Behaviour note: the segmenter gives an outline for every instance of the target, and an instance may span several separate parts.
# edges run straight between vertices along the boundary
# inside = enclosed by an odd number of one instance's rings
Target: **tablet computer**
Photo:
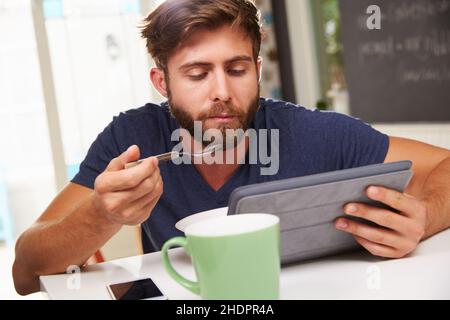
[[[403,192],[412,177],[411,160],[372,165],[280,180],[249,185],[237,188],[230,194],[228,214],[257,213],[269,213],[277,215],[280,219],[281,264],[285,264],[339,253],[362,248],[354,239],[352,235],[336,229],[334,225],[335,219],[344,215],[343,208],[348,202],[358,202],[394,210],[379,202],[374,201],[368,198],[365,193],[366,188],[371,185],[377,185]],[[347,219],[362,220],[354,217],[346,216]],[[367,220],[363,222],[373,224]]]

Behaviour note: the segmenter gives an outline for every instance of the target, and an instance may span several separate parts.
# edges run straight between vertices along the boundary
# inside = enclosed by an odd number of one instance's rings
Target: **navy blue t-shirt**
[[[176,165],[170,161],[160,165],[160,170],[164,184],[163,194],[147,220],[142,225],[142,241],[145,253],[160,250],[164,242],[174,236],[183,235],[175,227],[175,223],[188,215],[210,209],[227,206],[230,193],[236,188],[244,185],[361,166],[383,162],[387,153],[389,142],[388,136],[377,131],[367,124],[355,118],[333,112],[310,110],[291,103],[261,98],[260,107],[251,126],[255,129],[279,129],[279,169],[276,175],[261,175],[262,164],[243,164],[219,190],[215,191],[201,176],[193,165],[185,164]],[[95,179],[106,167],[111,160],[121,154],[131,145],[136,144],[140,149],[142,158],[170,151],[180,142],[171,140],[171,133],[180,126],[169,112],[167,102],[160,105],[150,104],[121,113],[101,132],[91,146],[73,182],[93,189]]]

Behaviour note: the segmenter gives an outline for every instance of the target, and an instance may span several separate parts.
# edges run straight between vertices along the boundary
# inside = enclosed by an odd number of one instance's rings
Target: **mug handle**
[[[184,287],[194,293],[198,295],[200,294],[200,287],[198,282],[194,282],[187,279],[180,275],[173,267],[170,262],[168,255],[168,250],[172,247],[177,245],[184,247],[187,252],[187,241],[185,237],[174,237],[165,242],[161,250],[164,265],[167,271],[172,278]]]

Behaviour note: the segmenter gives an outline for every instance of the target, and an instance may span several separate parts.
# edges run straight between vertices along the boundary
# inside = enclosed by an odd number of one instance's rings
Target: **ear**
[[[257,67],[258,83],[261,81],[262,67],[263,58],[260,56],[258,56],[257,63],[256,67]]]
[[[154,67],[155,68],[151,68],[150,73],[150,78],[154,87],[160,94],[166,98],[168,98],[166,82],[165,81],[164,72],[162,69]]]

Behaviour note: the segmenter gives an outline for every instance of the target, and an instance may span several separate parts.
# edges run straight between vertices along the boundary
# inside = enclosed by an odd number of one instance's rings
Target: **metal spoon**
[[[216,145],[210,145],[201,152],[194,153],[184,152],[173,151],[161,154],[154,156],[157,158],[158,162],[159,163],[167,161],[178,158],[184,155],[186,155],[194,157],[202,157],[206,155],[208,155],[212,153],[220,147],[223,145],[219,144],[214,144]],[[144,158],[146,159],[142,159],[132,162],[128,163],[125,165],[125,169],[127,169],[136,166],[148,158]]]

